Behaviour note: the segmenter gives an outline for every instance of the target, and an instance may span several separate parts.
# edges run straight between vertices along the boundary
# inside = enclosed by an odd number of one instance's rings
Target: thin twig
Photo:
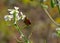
[[[56,23],[52,17],[51,17],[49,12],[44,8],[42,9],[44,10],[46,14],[50,19],[56,26],[60,26],[60,24]]]

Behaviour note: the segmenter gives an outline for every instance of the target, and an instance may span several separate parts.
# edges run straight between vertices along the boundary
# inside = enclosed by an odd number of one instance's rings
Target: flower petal
[[[21,18],[21,16],[20,18],[18,14],[17,19],[18,20],[22,19]]]
[[[21,15],[24,15],[22,14],[24,13],[20,12]]]
[[[4,17],[5,21],[8,21],[9,20],[10,22],[13,17],[13,15],[5,15]]]
[[[22,18],[21,18],[23,21],[26,16],[25,14],[24,16],[22,12],[20,12]]]
[[[20,8],[18,7],[13,7],[17,10]]]
[[[12,11],[8,13],[12,14],[14,13],[14,10],[13,9]]]
[[[14,9],[8,9],[8,11],[12,11]]]
[[[22,17],[22,20],[24,20],[26,16],[24,14]]]

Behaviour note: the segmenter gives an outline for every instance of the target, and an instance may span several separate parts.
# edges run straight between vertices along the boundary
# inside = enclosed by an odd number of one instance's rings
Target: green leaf
[[[60,12],[60,6],[56,6],[58,7],[59,14]]]
[[[55,6],[55,0],[51,0],[51,7],[54,8]]]

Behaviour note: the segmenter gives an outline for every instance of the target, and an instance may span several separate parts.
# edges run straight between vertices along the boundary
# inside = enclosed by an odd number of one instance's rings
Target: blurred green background
[[[31,42],[32,43],[60,43],[59,39],[60,41],[59,37],[56,37],[54,33],[55,33],[55,28],[56,30],[57,26],[53,24],[51,20],[49,18],[41,7],[40,4],[40,0],[0,0],[0,43],[17,43],[16,39],[19,39],[19,35],[20,36],[16,29],[12,24],[12,22],[7,21],[7,23],[4,19],[4,16],[9,14],[8,10],[10,7],[10,9],[15,7],[13,6],[16,6],[20,8],[19,11],[22,11],[26,16],[27,14],[27,16],[31,21],[31,26],[27,27],[26,26],[23,30],[22,28],[22,31],[26,37],[30,37],[29,36],[31,37],[29,38]],[[48,5],[49,9],[48,7],[48,11],[54,20],[58,23],[60,23],[60,15],[59,15],[57,7],[53,8],[49,7],[52,6],[50,4],[50,0],[47,0],[44,4]],[[24,22],[20,21],[18,21],[18,24],[21,28],[25,25]]]

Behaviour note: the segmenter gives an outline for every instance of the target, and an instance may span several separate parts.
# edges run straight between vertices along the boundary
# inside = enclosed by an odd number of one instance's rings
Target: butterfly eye
[[[24,22],[26,25],[30,25],[31,23],[31,21],[26,17],[25,16]]]

